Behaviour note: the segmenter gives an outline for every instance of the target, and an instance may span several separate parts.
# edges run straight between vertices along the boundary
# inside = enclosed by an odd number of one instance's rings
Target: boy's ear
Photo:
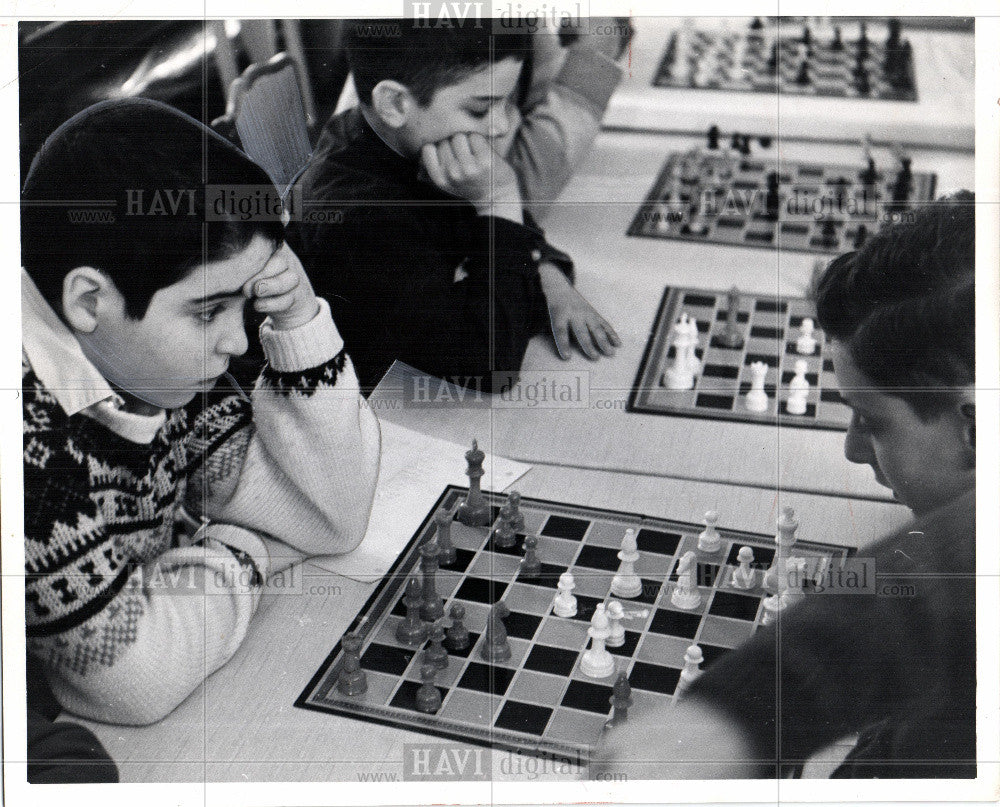
[[[374,111],[385,124],[392,128],[399,128],[407,122],[411,108],[416,102],[408,88],[401,83],[393,80],[386,79],[379,82],[372,90],[372,106]]]
[[[80,266],[69,271],[64,278],[63,285],[62,305],[65,318],[72,328],[81,333],[91,333],[97,328],[101,299],[108,291],[110,282],[105,275],[95,268],[87,266]]]

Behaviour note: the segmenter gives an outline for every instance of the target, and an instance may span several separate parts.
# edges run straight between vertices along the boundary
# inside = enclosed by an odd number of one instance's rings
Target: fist
[[[267,262],[262,270],[247,281],[243,287],[244,296],[253,301],[254,310],[270,316],[273,327],[277,330],[289,330],[309,322],[319,312],[319,304],[300,260],[287,244],[283,244]]]
[[[436,143],[426,144],[421,149],[421,161],[433,184],[441,190],[468,201],[478,208],[492,204],[520,201],[516,178],[513,170],[503,157],[495,152],[486,138],[478,133],[459,133]]]

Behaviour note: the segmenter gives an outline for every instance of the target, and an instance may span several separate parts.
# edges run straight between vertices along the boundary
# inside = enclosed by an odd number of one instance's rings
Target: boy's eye
[[[208,309],[198,312],[197,317],[199,320],[205,323],[211,323],[222,309],[223,305],[217,305]]]
[[[489,112],[489,107],[483,109],[472,109],[468,110],[468,114],[473,118],[478,119],[482,119],[486,117]]]

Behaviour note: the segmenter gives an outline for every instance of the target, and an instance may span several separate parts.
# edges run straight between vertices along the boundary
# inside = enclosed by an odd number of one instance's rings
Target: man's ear
[[[108,294],[113,288],[109,279],[97,269],[87,266],[79,266],[69,271],[64,278],[63,284],[62,305],[65,318],[72,328],[81,333],[92,333],[97,327],[102,307],[107,301]]]
[[[393,80],[386,79],[379,82],[372,90],[372,108],[381,120],[389,127],[397,129],[405,124],[416,101],[409,89],[401,83]]]
[[[959,409],[962,419],[963,437],[967,448],[975,453],[976,439],[976,411],[974,391],[970,389],[962,393],[959,405]]]

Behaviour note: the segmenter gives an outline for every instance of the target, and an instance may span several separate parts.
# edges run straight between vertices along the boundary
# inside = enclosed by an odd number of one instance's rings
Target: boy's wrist
[[[269,316],[260,326],[260,336],[266,359],[271,368],[278,372],[296,372],[316,367],[331,359],[344,348],[344,342],[332,319],[328,303],[323,297],[315,297],[318,308],[317,313],[308,321],[292,329],[276,329]]]

